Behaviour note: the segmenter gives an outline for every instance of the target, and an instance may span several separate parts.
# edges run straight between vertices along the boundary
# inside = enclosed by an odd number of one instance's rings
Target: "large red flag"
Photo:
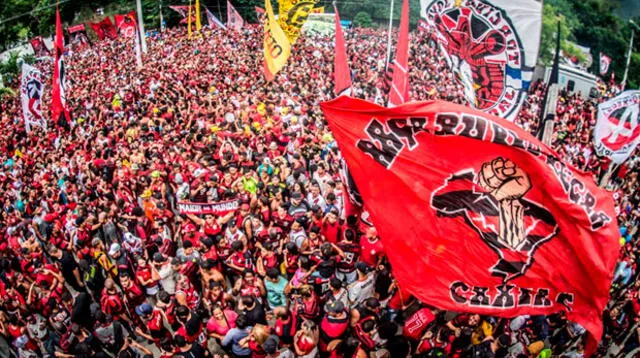
[[[54,43],[55,61],[52,82],[51,120],[58,124],[60,127],[67,127],[70,118],[66,105],[65,80],[66,74],[64,62],[64,39],[59,10],[57,8],[56,13],[56,31]]]
[[[548,314],[566,310],[568,318],[582,325],[591,333],[590,349],[602,333],[601,314],[607,300],[618,249],[619,234],[611,195],[597,187],[590,176],[561,161],[558,154],[515,125],[503,119],[459,105],[437,101],[409,103],[393,108],[386,108],[361,100],[343,96],[320,105],[383,242],[399,284],[424,302],[442,309],[507,317],[528,314]]]
[[[348,95],[352,85],[346,51],[344,37],[340,21],[340,19],[337,7],[334,6],[335,12],[335,46],[334,69],[334,92],[336,96],[344,93]]]
[[[392,82],[389,94],[389,101],[388,103],[390,107],[399,105],[408,101],[409,97],[408,85],[409,79],[408,59],[409,53],[409,29],[409,7],[408,0],[404,0],[401,15],[399,37],[396,52],[396,56],[392,64],[393,68]]]
[[[90,27],[93,29],[97,36],[99,40],[103,40],[105,38],[105,34],[103,28],[102,30],[101,23],[99,22],[97,23],[89,22]]]
[[[90,25],[95,32],[99,39],[102,40],[107,37],[114,40],[117,36],[117,32],[114,25],[109,17],[105,17],[103,20],[97,23],[90,23]]]
[[[30,43],[34,52],[35,57],[40,57],[49,56],[50,54],[49,50],[46,45],[43,38],[39,36],[37,36],[30,40]]]
[[[131,37],[135,36],[136,32],[136,14],[134,10],[128,13],[123,15],[118,14],[114,16],[115,23],[117,28],[119,29],[122,36],[127,37]]]

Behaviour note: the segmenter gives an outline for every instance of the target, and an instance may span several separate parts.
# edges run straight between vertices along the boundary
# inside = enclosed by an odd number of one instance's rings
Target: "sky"
[[[640,16],[640,0],[618,0],[620,6],[617,12],[621,17],[628,18],[636,16]]]

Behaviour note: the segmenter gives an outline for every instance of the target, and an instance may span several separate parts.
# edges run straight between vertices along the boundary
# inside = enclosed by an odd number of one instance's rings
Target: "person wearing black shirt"
[[[197,358],[205,358],[210,356],[209,352],[202,347],[199,343],[195,342],[191,344],[187,342],[183,336],[175,336],[174,341],[175,345],[178,347],[178,351],[172,357]]]
[[[252,296],[242,296],[239,302],[238,309],[244,313],[247,317],[249,326],[253,326],[256,324],[267,324],[265,311],[264,306],[260,303]]]
[[[48,251],[50,255],[59,266],[62,274],[65,280],[75,291],[80,292],[85,292],[84,284],[81,278],[79,268],[77,263],[73,257],[69,252],[60,250],[60,249],[54,246],[51,246]]]

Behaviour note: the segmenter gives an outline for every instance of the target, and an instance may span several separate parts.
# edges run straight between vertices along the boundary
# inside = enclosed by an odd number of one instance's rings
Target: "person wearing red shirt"
[[[153,342],[157,345],[159,345],[162,339],[171,337],[170,331],[165,327],[166,319],[162,310],[154,307],[147,303],[143,303],[135,308],[135,312],[140,316],[140,318],[144,324],[144,328],[136,327],[135,333]]]
[[[325,215],[324,219],[322,221],[321,232],[325,239],[331,243],[335,244],[338,243],[341,236],[341,225],[339,224],[337,215],[333,212],[329,212],[329,213]]]
[[[136,278],[139,283],[143,286],[146,294],[150,296],[154,296],[159,291],[158,283],[160,279],[160,275],[155,268],[147,262],[147,260],[141,257],[137,259],[138,266],[136,272]]]
[[[106,314],[111,315],[115,319],[122,319],[129,322],[131,321],[125,312],[125,306],[124,302],[122,298],[122,294],[117,290],[115,283],[110,277],[105,280],[105,287],[104,287],[100,301],[101,310]]]
[[[365,237],[361,239],[360,243],[361,247],[361,254],[360,261],[361,261],[372,267],[377,267],[381,260],[384,255],[384,247],[377,234],[377,230],[373,227],[369,227],[366,231]]]
[[[276,211],[273,215],[272,219],[273,221],[273,225],[279,227],[283,232],[287,233],[289,230],[294,220],[293,217],[288,214],[287,210],[280,206],[279,206]]]
[[[119,276],[124,295],[124,299],[127,305],[127,309],[129,317],[136,319],[138,317],[134,315],[133,309],[137,306],[143,303],[147,299],[140,285],[135,282],[131,278],[127,272],[121,272]]]

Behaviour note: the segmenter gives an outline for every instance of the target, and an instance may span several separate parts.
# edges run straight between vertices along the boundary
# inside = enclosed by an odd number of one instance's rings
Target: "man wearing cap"
[[[326,304],[325,309],[326,314],[324,315],[320,324],[320,339],[319,346],[321,351],[327,352],[327,345],[332,341],[336,339],[342,339],[348,328],[350,322],[349,315],[343,303],[339,300],[335,300]]]
[[[126,274],[132,275],[133,273],[130,267],[130,263],[127,252],[123,251],[120,244],[116,243],[112,243],[109,250],[108,255],[115,263],[119,274],[123,272],[128,273]]]
[[[152,306],[147,302],[135,307],[135,312],[140,318],[144,324],[144,329],[140,327],[135,327],[135,333],[138,335],[143,337],[148,340],[152,341],[157,345],[159,345],[162,339],[171,337],[171,334],[167,328],[169,322],[166,322],[166,318],[161,310]]]
[[[263,344],[263,349],[266,354],[266,358],[294,358],[295,356],[293,352],[287,347],[279,348],[280,341],[277,335],[270,335]]]
[[[290,204],[288,210],[288,214],[295,219],[297,219],[305,215],[310,209],[309,204],[304,201],[301,192],[292,192],[291,197]]]

